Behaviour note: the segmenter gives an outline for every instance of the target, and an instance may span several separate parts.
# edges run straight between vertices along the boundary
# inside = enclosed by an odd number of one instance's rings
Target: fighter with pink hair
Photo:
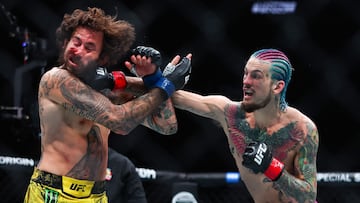
[[[287,56],[282,52],[276,49],[261,49],[252,54],[245,65],[243,79],[243,101],[233,101],[224,96],[218,95],[210,95],[204,96],[180,89],[173,94],[172,101],[176,108],[182,109],[204,117],[212,119],[220,123],[227,137],[229,146],[242,180],[256,203],[299,202],[316,202],[317,190],[317,176],[316,162],[319,140],[317,127],[312,120],[297,109],[289,106],[285,99],[287,90],[292,74],[293,68]]]

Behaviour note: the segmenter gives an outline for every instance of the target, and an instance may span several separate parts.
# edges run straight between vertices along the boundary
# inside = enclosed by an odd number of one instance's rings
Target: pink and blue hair
[[[277,81],[281,80],[285,82],[285,86],[280,95],[280,108],[283,112],[284,111],[288,105],[286,101],[286,93],[288,85],[291,79],[293,69],[291,64],[287,56],[282,52],[276,49],[269,48],[271,49],[262,49],[255,52],[250,57],[254,57],[260,60],[267,61],[271,63],[270,71],[272,80],[277,80]]]

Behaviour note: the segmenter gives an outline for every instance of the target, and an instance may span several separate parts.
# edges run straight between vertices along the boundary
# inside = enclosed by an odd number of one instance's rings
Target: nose
[[[251,81],[251,79],[250,75],[244,74],[243,79],[243,84],[246,85],[250,85]]]
[[[74,54],[75,55],[79,55],[83,52],[84,48],[83,46],[74,46],[70,48],[70,52]]]
[[[70,52],[74,54],[78,54],[79,50],[79,49],[75,47],[71,47],[73,48],[70,48]]]

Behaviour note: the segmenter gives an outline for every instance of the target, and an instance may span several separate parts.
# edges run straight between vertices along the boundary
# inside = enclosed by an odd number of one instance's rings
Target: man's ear
[[[282,80],[278,81],[275,81],[273,85],[273,90],[274,94],[280,94],[285,86],[285,82]]]

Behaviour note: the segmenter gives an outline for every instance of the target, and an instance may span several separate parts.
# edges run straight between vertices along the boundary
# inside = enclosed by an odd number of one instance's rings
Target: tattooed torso
[[[76,88],[66,92],[66,88],[61,88],[66,84],[60,84],[47,75],[43,77],[49,77],[40,82],[38,99],[39,105],[39,110],[40,122],[42,133],[42,155],[39,163],[37,167],[41,170],[47,171],[59,175],[64,175],[78,179],[95,180],[104,180],[107,163],[107,154],[108,138],[110,131],[103,126],[97,124],[87,119],[83,119],[88,115],[82,115],[82,112],[75,112],[82,108],[68,110],[66,104],[61,104],[53,100],[54,95],[60,95],[65,98],[70,98],[69,94],[76,94]],[[85,104],[76,104],[80,106]]]
[[[228,138],[230,150],[235,160],[239,170],[241,178],[250,193],[256,202],[311,202],[310,198],[316,195],[316,157],[318,142],[318,137],[316,128],[310,120],[298,111],[290,107],[277,124],[264,128],[259,128],[256,123],[254,116],[246,113],[237,105],[232,104],[225,107],[225,115],[227,132],[226,133]],[[274,157],[284,163],[286,171],[290,176],[283,175],[276,183],[269,180],[263,176],[256,175],[242,165],[242,155],[247,144],[252,141],[265,142],[271,149]],[[310,192],[306,196],[303,195],[304,192]],[[298,182],[293,178],[298,178]]]

